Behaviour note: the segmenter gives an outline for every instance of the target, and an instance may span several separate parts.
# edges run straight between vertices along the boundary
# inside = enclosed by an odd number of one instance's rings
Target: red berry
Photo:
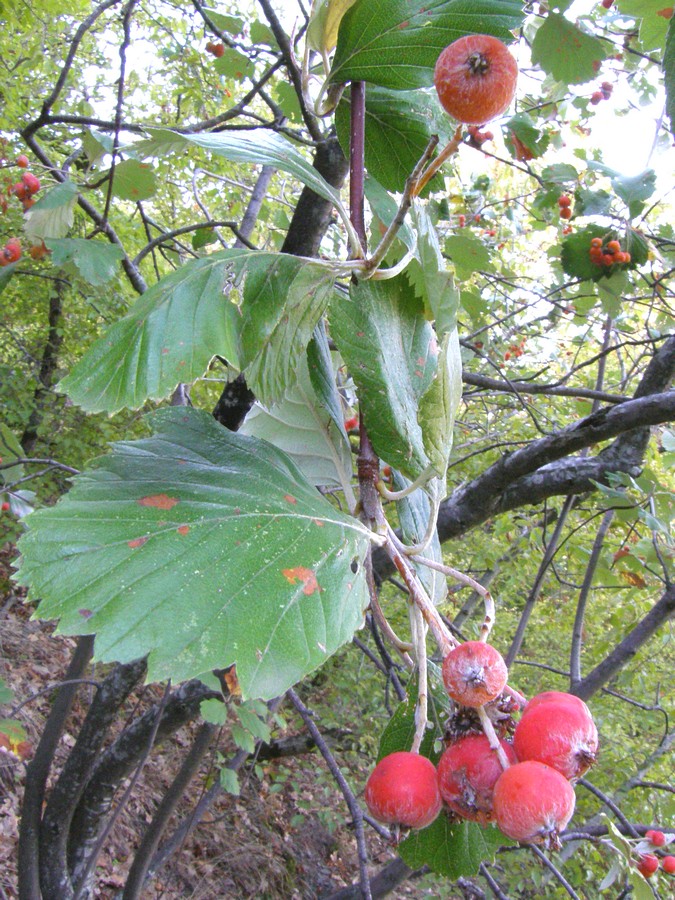
[[[35,194],[39,191],[41,186],[38,178],[30,172],[24,172],[21,177],[21,179],[25,186],[27,191],[31,194]]]
[[[489,741],[485,735],[470,734],[459,739],[445,750],[438,764],[438,774],[441,796],[448,807],[463,818],[478,822],[484,825],[493,820],[493,793],[494,787],[503,770],[496,753],[490,747]],[[512,746],[504,741],[499,741],[511,765],[518,762]]]
[[[614,0],[602,0],[602,6],[606,9],[610,9],[613,4]]]
[[[492,646],[482,641],[467,641],[454,649],[443,659],[442,672],[443,680],[449,696],[459,704],[470,707],[479,707],[499,696],[506,684],[508,676],[508,671],[502,655]]]
[[[535,760],[555,769],[568,779],[577,779],[595,762],[598,748],[598,735],[596,726],[588,709],[567,700],[551,700],[526,710],[516,728],[514,735],[514,748],[519,761]]]
[[[565,692],[555,691],[545,691],[534,696],[527,704],[522,714],[528,713],[539,706],[544,703],[557,702],[568,702],[591,714],[584,702],[577,696]]]
[[[515,92],[518,73],[516,61],[505,45],[496,37],[480,34],[469,34],[455,41],[443,50],[436,63],[434,74],[434,82],[440,102],[447,113],[459,122],[482,124],[502,114],[510,104]]]
[[[540,762],[526,761],[517,764],[504,771],[495,785],[493,797],[494,810],[498,826],[505,835],[517,841],[556,845],[558,833],[564,829],[571,818],[575,808],[575,795],[573,787],[560,773]]]
[[[613,91],[613,85],[609,82],[606,81],[601,84],[600,89],[603,95],[604,99],[609,99]]]
[[[571,219],[572,215],[572,210],[568,207],[561,207],[559,214],[561,219],[567,220]]]
[[[601,238],[599,237],[595,237],[591,239],[590,246],[593,248],[602,248],[603,242]]]
[[[17,238],[13,238],[8,240],[2,252],[7,264],[8,263],[16,262],[20,258],[22,254],[20,242]]]
[[[41,244],[34,245],[29,248],[29,254],[33,260],[39,260],[43,258],[50,252],[43,242],[39,243]]]
[[[671,874],[675,874],[675,856],[670,855],[663,858],[661,864],[664,872]]]
[[[597,105],[604,99],[601,91],[596,91],[591,94],[590,100],[590,104]]]
[[[27,168],[29,164],[29,161],[26,155],[21,154],[17,157],[16,161],[16,165],[21,168]]]
[[[18,182],[8,189],[8,193],[16,196],[19,200],[23,200],[27,195],[27,189],[26,185],[22,182]]]
[[[638,871],[647,879],[653,876],[659,867],[659,860],[654,854],[645,854],[640,857],[636,867]]]
[[[439,788],[437,772],[433,764],[427,758],[411,752],[399,751],[388,755],[378,763],[368,779],[365,790],[365,802],[373,817],[387,824],[396,824],[418,829],[424,828],[433,822],[440,812],[442,804]]]
[[[607,250],[612,253],[620,252],[621,248],[620,242],[616,240],[610,240],[607,244]]]
[[[569,207],[571,204],[571,199],[569,195],[563,193],[558,199],[558,205],[562,208]]]
[[[464,226],[465,228],[466,220],[466,216],[463,214],[459,214],[458,217],[458,226],[463,228]]]
[[[345,420],[344,425],[346,431],[350,431],[355,430],[358,426],[359,421],[357,416],[349,418]]]
[[[651,842],[654,846],[659,847],[664,846],[666,842],[666,838],[664,833],[658,830],[648,830],[645,834],[645,839]]]
[[[2,511],[6,511],[10,510],[10,503],[7,501],[3,501],[1,505],[1,509]]]
[[[222,57],[225,51],[225,47],[224,44],[220,43],[215,45],[213,51],[213,55],[217,58]]]

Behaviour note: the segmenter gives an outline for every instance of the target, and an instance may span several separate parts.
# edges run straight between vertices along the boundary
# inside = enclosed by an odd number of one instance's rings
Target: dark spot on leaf
[[[352,573],[356,574],[359,570],[359,562],[355,559],[351,561],[350,568],[352,572]]]
[[[318,527],[323,527],[326,525],[325,524],[322,520],[314,518],[312,521]]]
[[[189,532],[190,528],[188,525],[182,525],[177,528],[177,532],[181,535],[185,535]]]
[[[80,609],[78,611],[81,616],[86,619],[90,618],[93,614],[93,611],[92,611],[88,609]]]
[[[284,495],[284,500],[289,503],[293,504],[297,504],[297,500],[293,495],[287,494]]]
[[[141,547],[147,542],[148,538],[147,536],[143,536],[138,538],[128,541],[128,545],[131,549],[135,549]]]
[[[143,507],[152,507],[164,510],[170,510],[179,502],[179,498],[173,498],[164,493],[160,494],[144,496],[136,502]]]

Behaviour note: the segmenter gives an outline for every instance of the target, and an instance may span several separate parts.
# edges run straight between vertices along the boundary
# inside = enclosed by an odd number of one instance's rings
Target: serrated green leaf
[[[255,751],[255,739],[252,734],[240,725],[234,722],[231,726],[231,732],[232,738],[237,746],[241,749],[250,754]]]
[[[483,828],[472,822],[451,823],[447,815],[443,811],[436,821],[423,830],[413,833],[399,845],[398,852],[406,864],[415,870],[426,864],[432,871],[456,881],[459,877],[471,877],[477,874],[481,863],[492,860],[498,848],[510,842],[494,827]]]
[[[268,259],[263,266],[248,266],[241,309],[241,319],[239,337],[239,361],[246,374],[248,384],[263,404],[269,406],[280,402],[286,390],[293,384],[295,371],[315,328],[333,293],[335,279],[330,270],[301,258],[283,254],[268,254]]]
[[[219,777],[220,785],[226,792],[234,796],[240,796],[240,786],[237,772],[234,770],[227,767],[220,768]]]
[[[442,50],[453,41],[468,33],[492,34],[507,42],[513,39],[512,32],[523,20],[522,4],[513,0],[406,0],[359,0],[342,18],[330,80],[334,84],[362,80],[395,90],[411,90],[432,85],[434,65]]]
[[[550,144],[550,137],[548,133],[542,132],[531,117],[523,112],[512,117],[505,125],[505,143],[511,154],[516,160],[528,160],[538,158],[544,154]]]
[[[267,742],[270,740],[271,732],[269,725],[259,717],[255,711],[246,704],[234,705],[234,710],[243,728],[247,730],[253,737],[261,741]]]
[[[205,721],[215,725],[223,726],[227,721],[228,717],[228,706],[220,700],[211,697],[210,699],[204,700],[200,703],[200,714]]]
[[[240,429],[239,433],[264,439],[280,448],[292,458],[309,482],[317,486],[340,488],[350,481],[352,472],[351,450],[342,421],[338,429],[330,415],[319,401],[312,387],[306,362],[302,360],[298,367],[296,381],[279,403],[267,408],[256,402]]]
[[[72,226],[74,219],[74,208],[77,202],[78,190],[76,186],[68,180],[48,190],[35,205],[24,214],[24,227],[27,237],[35,243],[50,238],[60,238],[65,236]]]
[[[344,415],[342,402],[337,387],[333,363],[324,321],[320,320],[307,347],[307,367],[311,384],[317,399],[319,403],[328,414],[341,435],[348,441],[347,434],[344,425]]]
[[[240,80],[246,77],[252,77],[255,73],[255,64],[250,58],[234,48],[225,48],[223,54],[215,60],[214,67],[219,74]]]
[[[622,14],[633,17],[637,20],[639,27],[639,39],[640,49],[647,52],[663,48],[666,38],[667,30],[672,19],[668,14],[671,8],[661,0],[617,0],[617,6]]]
[[[0,455],[3,465],[10,463],[14,460],[24,456],[23,450],[18,440],[11,430],[5,424],[0,422]],[[10,484],[22,478],[24,474],[24,470],[23,465],[18,464],[7,468],[0,469],[0,483],[6,484]]]
[[[223,14],[214,9],[206,8],[205,11],[213,23],[220,32],[234,35],[238,35],[242,33],[244,26],[244,21],[241,17]]]
[[[575,184],[578,180],[579,174],[576,168],[570,164],[564,163],[560,163],[547,166],[542,170],[541,175],[542,180],[548,184],[561,185]]]
[[[439,479],[444,483],[453,442],[453,431],[456,414],[462,395],[462,373],[461,354],[457,328],[443,335],[440,347],[437,370],[431,385],[420,400],[418,420],[422,428],[425,452]]]
[[[435,90],[418,90],[414,92],[402,92],[369,85],[366,94],[365,145],[365,165],[369,174],[388,190],[401,192],[406,182],[427,146],[432,133],[440,136],[440,146],[444,145],[450,138],[455,126],[439,104]],[[346,155],[349,151],[350,105],[349,96],[345,94],[337,109],[336,122],[338,137]],[[433,179],[425,193],[434,187]]]
[[[75,480],[74,488],[53,507],[32,514],[20,543],[21,560],[17,580],[30,587],[29,598],[40,598],[39,617],[58,619],[61,634],[96,634],[95,655],[101,661],[128,661],[148,654],[148,679],[181,681],[235,663],[243,697],[273,698],[325,662],[361,626],[368,598],[363,561],[370,541],[369,531],[357,520],[338,511],[309,484],[287,456],[265,442],[228,432],[205,412],[187,408],[167,408],[150,417],[157,432],[150,438],[113,445],[112,452]]]
[[[576,84],[590,81],[596,76],[597,66],[608,54],[605,44],[598,38],[585,32],[560,14],[550,12],[537,32],[532,45],[532,61],[562,84]]]
[[[223,355],[234,368],[248,367],[249,382],[263,400],[273,400],[291,383],[293,370],[332,291],[332,277],[319,264],[288,255],[255,252],[241,249],[223,251],[189,262],[154,285],[136,303],[129,313],[96,341],[58,386],[85,410],[114,412],[124,407],[138,408],[148,399],[161,399],[169,395],[178,382],[189,382],[203,374],[214,354]]]
[[[445,333],[456,331],[456,320],[459,303],[459,293],[456,288],[453,273],[447,269],[439,244],[438,235],[425,208],[416,204],[412,212],[413,225],[417,234],[416,253],[406,271],[407,276],[423,301],[427,315],[434,320],[436,332],[440,339]]]
[[[124,250],[117,245],[101,240],[78,239],[46,239],[45,244],[52,252],[52,263],[57,266],[63,266],[70,262],[78,269],[83,279],[93,286],[100,286],[111,280],[117,274],[119,261],[124,257]]]
[[[612,186],[619,197],[630,207],[637,203],[647,200],[654,192],[656,188],[656,174],[654,170],[650,169],[644,171],[636,176],[627,176],[617,177],[612,180]]]
[[[483,242],[473,235],[453,235],[445,241],[445,252],[457,270],[459,277],[464,279],[477,271],[493,271],[494,267],[491,261],[489,251]]]
[[[396,502],[397,512],[404,542],[409,545],[419,543],[425,537],[431,511],[431,507],[427,491],[430,490],[438,493],[438,500],[442,499],[444,488],[436,479],[427,484],[425,490],[417,490]],[[411,560],[420,579],[427,592],[435,604],[441,603],[447,595],[447,580],[443,574],[424,565],[416,563],[414,555]],[[439,563],[443,562],[441,546],[436,529],[428,546],[424,552],[425,556]],[[397,472],[394,472],[394,488],[398,491],[405,489],[410,483]]]
[[[371,175],[367,174],[365,180],[365,194],[374,216],[374,227],[377,228],[378,218],[383,228],[382,232],[376,232],[377,240],[381,237],[384,230],[392,221],[397,213],[398,205],[395,199]],[[406,220],[405,220],[397,235],[397,241],[401,241],[409,251],[413,251],[416,246],[416,235]]]
[[[428,467],[429,461],[424,450],[422,432],[417,420],[418,402],[429,386],[436,370],[438,349],[432,327],[424,317],[421,301],[417,298],[403,276],[391,280],[360,282],[351,286],[349,297],[341,298],[333,304],[331,315],[331,333],[358,389],[361,409],[371,441],[379,457],[414,480]]]
[[[116,164],[114,172],[110,171],[103,173],[107,180],[101,185],[101,189],[106,191],[111,173],[113,177],[113,184],[112,189],[113,195],[121,199],[133,201],[140,201],[147,200],[155,194],[157,187],[157,179],[154,171],[149,164],[135,159],[127,159]]]
[[[107,153],[111,153],[114,148],[114,143],[111,137],[102,133],[91,130],[84,131],[82,139],[82,146],[85,152],[89,164],[89,168],[96,165]]]

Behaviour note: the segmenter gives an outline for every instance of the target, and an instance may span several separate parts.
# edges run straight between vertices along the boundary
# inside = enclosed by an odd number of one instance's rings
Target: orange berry
[[[591,241],[590,246],[594,248],[601,248],[603,243],[601,238],[597,237],[593,237]]]
[[[621,248],[620,242],[616,240],[610,240],[607,244],[607,250],[612,253],[620,252]]]

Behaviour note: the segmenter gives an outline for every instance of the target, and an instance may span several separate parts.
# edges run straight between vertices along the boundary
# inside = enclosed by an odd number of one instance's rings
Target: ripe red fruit
[[[23,153],[17,157],[16,161],[16,165],[21,168],[27,168],[29,164],[28,158]]]
[[[222,57],[225,51],[225,46],[221,43],[214,45],[212,52],[215,57],[218,58]]]
[[[596,91],[591,94],[590,100],[590,104],[596,105],[600,103],[604,98],[601,91]]]
[[[1,254],[5,261],[5,265],[16,261],[22,256],[21,246],[19,240],[15,238],[10,238],[4,247]]]
[[[571,219],[572,215],[572,210],[568,207],[561,207],[559,214],[561,219],[567,220]]]
[[[349,418],[345,420],[344,425],[346,431],[350,431],[355,430],[358,426],[358,417],[354,416]]]
[[[664,833],[658,830],[648,830],[645,834],[645,839],[651,842],[654,846],[659,847],[664,846],[666,842],[666,838]]]
[[[555,769],[568,779],[577,779],[595,762],[598,748],[598,735],[596,726],[588,709],[566,700],[551,700],[526,710],[516,728],[514,735],[514,748],[519,761],[535,760]]]
[[[523,712],[524,715],[535,709],[543,703],[558,702],[568,702],[587,712],[590,717],[590,712],[584,702],[577,696],[565,692],[555,691],[545,691],[534,696],[527,704]]]
[[[22,182],[18,182],[12,186],[8,189],[8,193],[16,196],[19,200],[23,200],[27,195],[27,190],[26,185]]]
[[[670,855],[663,858],[661,864],[664,872],[671,874],[675,874],[675,856]]]
[[[502,655],[492,646],[482,641],[467,641],[452,650],[443,660],[442,675],[446,690],[451,698],[463,706],[478,707],[494,699],[501,693],[507,682],[508,671]]]
[[[471,734],[459,739],[445,750],[438,764],[438,774],[441,796],[448,807],[463,818],[479,822],[483,826],[494,819],[493,804],[493,793],[494,787],[503,770],[496,753],[491,749],[487,737],[483,734]],[[504,741],[499,741],[510,764],[517,764],[517,759],[512,746]]]
[[[10,503],[7,501],[3,501],[1,505],[1,507],[2,511],[6,511],[10,510]]]
[[[559,772],[540,762],[526,761],[517,764],[504,771],[495,785],[493,797],[494,812],[498,826],[505,835],[517,841],[556,845],[558,833],[564,829],[571,818],[575,808],[575,795],[573,787]]]
[[[614,0],[602,0],[602,6],[606,9],[610,9],[613,4]]]
[[[565,194],[559,196],[557,203],[561,208],[570,207],[571,205],[571,199],[569,195]]]
[[[372,816],[385,824],[401,825],[417,829],[424,828],[433,822],[439,814],[442,805],[436,769],[427,758],[408,751],[399,751],[388,755],[378,763],[368,779],[365,790],[365,801]]]
[[[43,258],[50,252],[43,242],[39,243],[41,244],[34,245],[30,247],[28,252],[32,259],[39,260]]]
[[[33,174],[29,172],[24,172],[21,177],[21,179],[27,190],[30,194],[34,194],[38,192],[41,186],[38,178]]]
[[[643,854],[640,858],[636,866],[637,870],[647,879],[653,876],[659,867],[659,858],[652,854]]]
[[[510,104],[515,92],[518,72],[516,61],[505,45],[493,36],[481,34],[470,34],[456,40],[442,51],[436,63],[434,74],[434,82],[440,102],[447,113],[458,121],[470,124],[482,124],[502,114]]]

